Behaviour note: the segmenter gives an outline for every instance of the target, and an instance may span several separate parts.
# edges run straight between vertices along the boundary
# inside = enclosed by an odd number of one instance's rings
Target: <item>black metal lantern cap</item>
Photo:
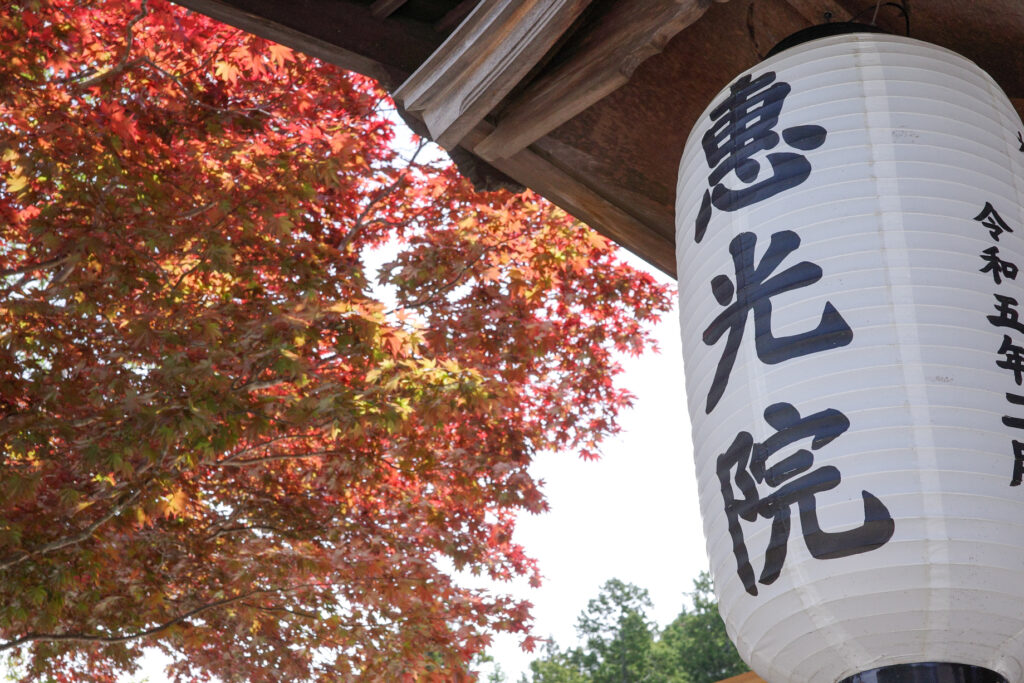
[[[942,662],[926,662],[886,666],[866,671],[844,679],[838,683],[1008,683],[1007,679],[997,673],[985,668],[970,665]]]
[[[855,22],[836,22],[812,26],[801,30],[783,39],[768,52],[766,58],[771,57],[785,50],[810,41],[831,36],[853,33],[888,33],[877,26]]]

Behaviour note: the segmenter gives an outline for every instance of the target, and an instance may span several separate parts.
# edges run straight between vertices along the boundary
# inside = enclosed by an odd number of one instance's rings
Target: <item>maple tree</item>
[[[0,15],[0,445],[0,652],[17,653],[29,679],[112,681],[135,667],[144,647],[158,647],[174,659],[169,672],[178,680],[459,680],[495,631],[529,634],[529,605],[499,592],[467,589],[452,576],[455,569],[502,579],[539,576],[537,566],[512,539],[516,513],[543,511],[546,502],[527,468],[536,451],[555,448],[591,457],[631,397],[613,383],[616,352],[640,352],[648,343],[644,326],[669,307],[666,288],[618,260],[610,243],[533,194],[477,193],[448,163],[400,154],[386,94],[374,83],[164,2],[17,0]]]

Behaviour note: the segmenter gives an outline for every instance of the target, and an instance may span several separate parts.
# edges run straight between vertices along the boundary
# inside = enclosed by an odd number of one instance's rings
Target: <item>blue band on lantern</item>
[[[988,669],[971,665],[942,662],[926,662],[886,666],[866,671],[844,679],[839,683],[1009,683],[1003,676]]]

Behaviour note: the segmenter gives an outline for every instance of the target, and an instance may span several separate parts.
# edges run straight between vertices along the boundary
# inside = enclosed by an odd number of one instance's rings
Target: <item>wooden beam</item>
[[[407,2],[405,0],[375,0],[370,7],[370,11],[373,16],[379,19],[385,19],[396,11]]]
[[[824,24],[829,21],[844,22],[849,21],[853,18],[853,14],[835,0],[786,0],[795,9],[812,25]]]
[[[394,94],[407,110],[418,113],[427,125],[433,139],[446,148],[454,146],[483,119],[550,49],[591,0],[482,0],[467,18],[452,32],[444,43]]]
[[[1012,104],[1021,118],[1024,119],[1024,98],[1014,97],[1010,97],[1011,104]],[[1024,143],[1021,144],[1024,146]]]
[[[676,268],[674,240],[664,236],[586,184],[585,180],[554,164],[527,148],[512,156],[494,161],[494,167],[533,189],[596,230],[667,274],[676,277]],[[471,150],[489,134],[492,127],[483,121],[463,139],[463,145]]]
[[[277,0],[175,0],[178,4],[228,24],[340,66],[375,78],[387,87],[400,82],[415,70],[441,43],[442,39],[429,25],[396,18],[385,20],[374,17],[368,6],[349,0],[304,0],[293,2],[281,2]]]
[[[464,19],[476,5],[478,0],[462,0],[456,6],[451,9],[442,17],[434,23],[435,30],[442,33],[447,33]]]
[[[611,4],[610,9],[582,39],[579,45],[565,47],[575,53],[554,70],[532,84],[504,110],[493,133],[477,147],[477,153],[490,160],[511,156],[625,84],[639,64],[649,57],[660,52],[669,39],[698,19],[709,5],[711,0],[620,0]]]

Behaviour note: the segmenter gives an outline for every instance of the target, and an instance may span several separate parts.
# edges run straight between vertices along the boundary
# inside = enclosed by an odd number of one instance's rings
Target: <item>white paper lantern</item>
[[[1024,485],[1024,358],[1024,275],[1015,277],[1024,260],[1024,127],[1008,99],[988,75],[963,57],[933,45],[902,37],[861,33],[822,38],[784,51],[738,77],[699,118],[681,162],[677,199],[677,243],[681,323],[696,463],[707,544],[723,617],[743,659],[771,683],[832,683],[885,666],[947,662],[941,677],[897,678],[868,673],[852,680],[993,681],[1024,682]]]

